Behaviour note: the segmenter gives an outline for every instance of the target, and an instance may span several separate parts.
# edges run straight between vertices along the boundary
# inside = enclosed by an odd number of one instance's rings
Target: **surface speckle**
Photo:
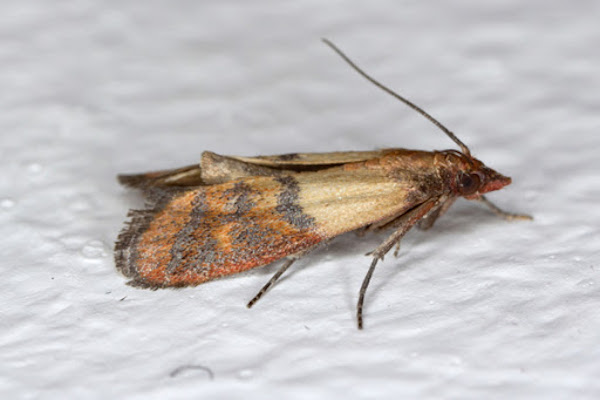
[[[238,374],[239,379],[244,380],[249,380],[253,378],[254,374],[252,370],[246,370],[239,371]]]
[[[4,209],[10,209],[14,207],[16,203],[14,200],[7,198],[0,200],[0,207]]]
[[[41,173],[43,171],[43,167],[39,164],[37,163],[33,163],[27,166],[27,168],[28,172],[33,175],[37,175]]]
[[[92,259],[102,258],[106,257],[108,253],[112,253],[113,252],[106,247],[101,241],[97,240],[88,241],[84,246],[81,251],[83,256],[87,258]]]

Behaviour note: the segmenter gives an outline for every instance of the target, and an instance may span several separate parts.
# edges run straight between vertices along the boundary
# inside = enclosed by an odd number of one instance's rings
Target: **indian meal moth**
[[[481,202],[498,215],[507,219],[531,219],[531,216],[506,213],[485,198],[484,194],[507,186],[512,180],[489,168],[472,156],[469,148],[448,129],[418,106],[379,83],[356,65],[332,43],[323,40],[364,78],[429,119],[459,146],[460,150],[424,151],[395,148],[372,151],[291,154],[253,157],[225,156],[206,151],[198,164],[176,169],[132,175],[118,175],[120,184],[142,190],[148,201],[146,209],[129,211],[130,220],[120,234],[115,247],[116,265],[133,286],[156,289],[197,285],[218,278],[284,260],[279,270],[247,305],[252,306],[296,260],[321,244],[349,231],[389,230],[389,236],[369,254],[372,260],[359,292],[356,313],[358,328],[363,328],[363,305],[366,290],[376,265],[414,225],[427,230],[460,197]]]

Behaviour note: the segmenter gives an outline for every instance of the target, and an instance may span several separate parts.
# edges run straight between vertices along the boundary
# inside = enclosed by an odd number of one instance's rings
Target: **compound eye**
[[[479,188],[481,183],[481,179],[478,173],[461,173],[458,178],[458,189],[462,195],[470,195],[476,192]]]

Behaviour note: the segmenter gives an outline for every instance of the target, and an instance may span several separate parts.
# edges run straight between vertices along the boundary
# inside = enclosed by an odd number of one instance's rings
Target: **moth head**
[[[455,193],[468,199],[475,199],[488,192],[498,190],[511,183],[511,179],[486,166],[479,160],[470,155],[466,155],[458,151],[450,150],[445,153],[446,162],[452,172],[450,186]]]

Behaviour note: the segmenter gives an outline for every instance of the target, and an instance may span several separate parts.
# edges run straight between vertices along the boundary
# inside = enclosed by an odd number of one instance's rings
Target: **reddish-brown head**
[[[498,190],[511,183],[511,178],[505,176],[486,166],[479,160],[469,155],[453,150],[449,150],[441,153],[444,158],[444,167],[450,174],[450,179],[449,186],[456,196],[462,196],[468,199],[473,199],[477,198],[483,194],[491,191]]]

